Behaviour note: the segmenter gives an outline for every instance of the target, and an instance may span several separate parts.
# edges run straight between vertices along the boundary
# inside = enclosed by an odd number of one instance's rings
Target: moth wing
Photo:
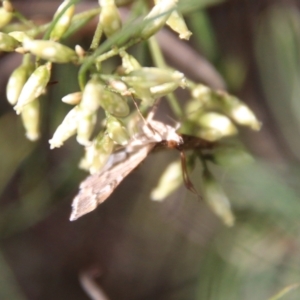
[[[74,199],[72,203],[72,212],[70,218],[71,221],[75,220],[84,215],[92,211],[100,204],[106,200],[114,190],[128,174],[140,164],[147,156],[154,146],[154,143],[148,143],[150,144],[143,145],[134,151],[135,152],[128,153],[128,157],[122,161],[114,165],[109,168],[89,176],[80,184],[80,191]]]

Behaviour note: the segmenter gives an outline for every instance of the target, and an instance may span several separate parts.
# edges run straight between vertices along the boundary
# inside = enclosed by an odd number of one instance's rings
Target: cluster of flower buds
[[[44,93],[46,87],[49,81],[50,77],[51,64],[47,62],[47,64],[42,65],[35,69],[33,73],[29,76],[28,80],[25,83],[21,91],[17,102],[14,108],[16,110],[17,114],[21,113],[21,112],[26,105],[33,101]]]
[[[166,95],[178,88],[179,86],[184,88],[186,84],[184,74],[178,71],[176,71],[151,67],[142,67],[138,69],[133,70],[126,75],[121,77],[121,78],[133,91],[137,98],[141,99],[144,105],[148,106],[152,106],[156,99]]]
[[[6,33],[0,32],[0,51],[11,52],[15,51],[24,55],[23,63],[10,76],[7,87],[7,98],[17,113],[21,115],[28,139],[35,140],[39,137],[40,97],[44,92],[50,80],[52,63],[82,63],[87,65],[95,58],[93,68],[87,69],[92,75],[80,92],[72,93],[63,97],[62,101],[74,106],[65,117],[49,141],[51,149],[62,146],[64,142],[72,136],[76,134],[77,142],[85,147],[85,155],[79,166],[93,173],[98,172],[107,162],[116,145],[126,146],[130,140],[130,128],[137,127],[137,121],[133,114],[129,119],[126,127],[122,120],[131,113],[126,96],[134,96],[140,100],[143,108],[149,108],[155,103],[156,99],[167,95],[179,87],[184,89],[187,85],[185,76],[181,72],[165,68],[142,67],[137,60],[126,52],[130,42],[121,49],[114,47],[112,52],[122,57],[122,67],[117,75],[107,75],[101,74],[99,65],[102,58],[107,56],[94,57],[97,52],[90,56],[78,45],[74,50],[58,42],[70,28],[74,13],[74,1],[64,0],[57,10],[45,36],[50,38],[41,40],[35,38],[33,31],[17,31]],[[186,107],[187,121],[182,124],[181,132],[211,141],[216,141],[238,133],[237,125],[247,126],[257,131],[262,126],[249,107],[236,98],[223,91],[215,91],[201,84],[191,87],[191,100]],[[199,154],[197,149],[189,155],[190,160],[187,164],[187,169],[191,169],[197,156],[203,161],[204,167],[203,178],[204,198],[215,213],[229,226],[233,225],[234,219],[229,202],[224,192],[207,168],[204,160],[209,159],[221,165],[231,164],[233,155],[237,163],[252,159],[241,149],[224,148],[217,147],[208,159],[203,153]],[[142,27],[137,34],[133,34],[131,42],[135,42],[150,38],[166,24],[183,39],[189,39],[191,33],[188,29],[177,7],[178,0],[154,0],[154,6],[142,23]],[[100,9],[99,22],[90,50],[95,50],[98,45],[102,30],[108,39],[122,28],[122,24],[115,0],[99,0]],[[161,201],[182,184],[182,165],[177,160],[168,167],[151,195],[153,200]],[[13,8],[10,1],[4,0],[0,12],[0,28],[6,26],[13,18]],[[99,109],[103,109],[106,117],[102,123],[103,127],[98,135],[94,136]],[[32,66],[31,55],[36,57],[37,67]],[[83,87],[86,76],[79,82]],[[132,136],[136,130],[132,129]]]
[[[60,147],[66,139],[77,133],[77,141],[84,146],[90,146],[92,142],[90,139],[94,130],[96,122],[98,109],[102,107],[107,115],[107,131],[110,138],[118,144],[124,145],[129,138],[125,129],[118,118],[127,116],[130,111],[129,107],[124,97],[107,89],[101,81],[94,75],[87,83],[82,93],[80,92],[73,93],[66,96],[62,99],[65,103],[76,105],[66,117],[62,123],[57,129],[52,139],[50,140],[51,148]]]
[[[194,86],[191,93],[193,98],[190,100],[186,106],[186,113],[188,117],[188,121],[183,126],[182,130],[189,134],[193,134],[209,141],[214,141],[219,140],[222,138],[235,135],[238,131],[235,124],[249,127],[254,130],[260,130],[261,124],[248,106],[237,98],[223,91],[215,91],[201,84]]]
[[[25,55],[22,65],[15,69],[9,78],[6,90],[7,98],[10,104],[14,106],[15,111],[16,109],[17,114],[21,114],[22,120],[26,131],[26,135],[28,139],[33,141],[38,139],[40,135],[39,130],[40,111],[39,106],[39,98],[45,89],[50,77],[51,64],[42,65],[35,69],[28,55]]]

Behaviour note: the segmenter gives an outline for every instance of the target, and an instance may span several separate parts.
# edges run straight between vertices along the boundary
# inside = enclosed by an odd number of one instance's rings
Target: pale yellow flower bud
[[[234,226],[235,218],[231,210],[230,203],[226,195],[221,187],[215,180],[211,174],[206,170],[203,175],[203,185],[204,199],[208,204],[214,213],[221,218],[221,219],[226,226]]]
[[[109,86],[113,89],[117,91],[123,95],[129,94],[128,93],[128,88],[125,83],[119,80],[110,80],[109,82]]]
[[[67,103],[65,104],[75,105],[79,104],[82,98],[82,92],[73,92],[75,93],[71,93],[67,95],[62,98],[62,102]]]
[[[24,40],[29,39],[30,39],[30,36],[26,33],[22,31],[14,31],[10,32],[7,34],[11,36],[21,43],[23,43]]]
[[[144,67],[137,70],[132,71],[126,76],[122,76],[122,80],[132,86],[136,86],[140,88],[150,88],[159,85],[167,83],[174,83],[178,86],[185,85],[185,78],[183,73],[166,69],[162,69],[153,67]]]
[[[152,200],[157,201],[162,201],[178,188],[182,183],[183,182],[182,173],[181,161],[176,161],[169,164],[169,165],[163,173],[160,178],[157,186],[152,191],[150,196]]]
[[[161,29],[166,23],[166,22],[171,14],[176,8],[176,1],[174,0],[164,0],[155,5],[149,13],[145,18],[144,20],[149,20],[149,23],[144,27],[140,33],[140,37],[144,39],[147,39],[153,35]]]
[[[17,102],[23,87],[27,80],[30,75],[34,69],[34,65],[31,63],[25,63],[27,64],[22,64],[22,65],[15,69],[9,78],[6,89],[6,94],[8,101],[11,105],[15,105]]]
[[[113,34],[121,29],[122,25],[121,18],[118,10],[114,0],[100,0],[99,3],[102,9],[100,15],[99,20],[105,34],[108,37],[112,36]]]
[[[209,141],[215,141],[224,137],[235,135],[237,133],[237,129],[231,121],[230,119],[223,115],[217,113],[209,112],[211,113],[206,113],[200,116],[197,122],[200,125],[200,129],[198,130],[197,135],[198,136]]]
[[[182,39],[189,40],[189,39],[192,34],[192,32],[188,30],[187,26],[182,15],[181,15],[177,10],[172,12],[166,23],[170,28],[179,34],[179,38]]]
[[[76,134],[77,130],[78,121],[79,115],[79,107],[75,106],[66,116],[63,121],[58,127],[55,132],[52,138],[52,139],[49,140],[50,146],[51,149],[61,147],[65,141],[71,137],[71,136]]]
[[[122,66],[124,69],[126,74],[130,73],[132,71],[137,70],[141,68],[141,66],[137,60],[131,55],[124,51],[123,50],[120,54],[120,55],[122,58]]]
[[[179,38],[189,40],[189,39],[192,34],[188,29],[186,24],[181,13],[177,10],[176,10],[172,12],[166,23],[171,29],[178,33],[179,33]],[[154,3],[156,4],[164,2],[164,0],[155,0]]]
[[[100,98],[102,97],[104,90],[104,88],[101,82],[94,78],[93,78],[89,80],[84,88],[81,101],[79,105],[81,111],[83,115],[88,115],[92,114],[97,111],[100,105]]]
[[[208,87],[204,85],[198,84],[197,86],[192,89],[191,93],[193,98],[197,99],[198,100],[203,104],[207,105],[208,104],[212,101],[212,90]]]
[[[26,105],[22,111],[21,114],[23,124],[26,131],[26,136],[29,140],[34,141],[36,141],[40,136],[39,126],[40,122],[40,110],[39,99],[35,99],[35,100]]]
[[[120,145],[124,145],[123,146],[127,144],[130,138],[125,127],[124,126],[122,122],[114,117],[111,116],[107,118],[107,131],[110,138],[115,142]]]
[[[228,94],[224,92],[217,92],[217,97],[220,102],[222,110],[234,120],[237,124],[247,126],[254,130],[260,130],[261,126],[261,122],[259,122],[254,114],[246,104],[245,104],[237,98]]]
[[[60,39],[69,27],[72,20],[73,14],[74,16],[75,5],[70,5],[63,14],[57,22],[51,32],[50,36],[51,40],[55,41]],[[65,0],[58,8],[55,14],[53,20],[70,2],[70,0]]]
[[[85,50],[80,45],[76,45],[75,47],[75,51],[78,56],[78,57],[83,58],[86,54]]]
[[[17,103],[15,107],[14,108],[18,114],[21,112],[24,106],[40,96],[44,91],[47,85],[50,78],[50,72],[51,66],[50,64],[46,64],[38,67],[31,75],[26,82],[21,92]]]
[[[56,42],[48,40],[37,40],[25,39],[23,43],[24,49],[37,56],[43,59],[56,63],[61,63],[76,62],[78,58],[76,52],[72,49],[66,46]]]
[[[198,118],[203,114],[203,110],[205,109],[205,105],[204,107],[203,104],[196,99],[192,99],[186,103],[185,108],[185,113],[187,117],[188,120],[197,122]]]
[[[82,115],[80,110],[78,121],[77,130],[77,142],[82,145],[86,146],[90,145],[90,138],[93,132],[96,123],[97,117],[96,113],[93,113],[89,115]]]
[[[114,148],[114,143],[107,134],[100,133],[93,141],[91,145],[87,147],[86,146],[86,151],[85,156],[81,162],[80,163],[80,167],[85,169],[87,170],[92,174],[93,174],[99,171],[104,167],[108,160]]]
[[[128,115],[130,111],[129,107],[125,99],[116,93],[105,90],[101,96],[100,99],[100,104],[103,108],[104,110],[117,117],[124,117]]]
[[[174,82],[168,82],[170,83],[165,83],[160,85],[154,86],[150,88],[150,92],[153,97],[157,99],[158,98],[162,97],[174,91],[178,88],[178,83]],[[181,84],[181,87],[183,87],[183,84]]]
[[[14,10],[14,8],[11,2],[12,1],[3,0],[2,3],[4,9],[8,12],[13,12]]]
[[[9,35],[2,32],[0,32],[0,51],[9,52],[11,52],[15,50],[20,44],[16,39]]]
[[[2,28],[8,24],[11,20],[13,17],[13,13],[9,11],[8,11],[3,7],[1,7],[0,10],[0,28]]]

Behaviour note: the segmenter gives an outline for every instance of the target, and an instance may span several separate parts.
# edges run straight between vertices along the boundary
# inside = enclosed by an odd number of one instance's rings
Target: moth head
[[[157,142],[165,141],[172,142],[177,143],[175,144],[180,144],[183,142],[181,136],[177,134],[176,130],[178,129],[178,126],[174,127],[171,126],[163,123],[159,121],[151,120],[149,123],[148,129],[152,134],[152,138]]]

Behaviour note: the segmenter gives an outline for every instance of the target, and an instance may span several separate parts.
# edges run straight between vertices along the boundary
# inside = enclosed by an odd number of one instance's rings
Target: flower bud
[[[121,121],[115,118],[116,117],[109,116],[107,119],[107,131],[110,138],[116,143],[120,145],[126,145],[128,142],[130,138],[128,134],[126,129]]]
[[[86,146],[86,151],[85,156],[81,162],[80,163],[80,167],[89,170],[90,173],[93,174],[99,171],[104,167],[108,160],[112,152],[114,147],[114,143],[107,134],[100,133],[93,141],[91,145],[87,147]]]
[[[182,174],[182,172],[181,161],[176,161],[169,164],[169,165],[160,177],[158,185],[152,191],[150,196],[152,200],[157,201],[161,201],[165,199],[167,197],[181,185],[183,181]]]
[[[37,40],[25,39],[23,43],[24,49],[37,56],[43,59],[56,63],[61,63],[76,62],[78,58],[75,51],[68,47],[59,43],[53,41],[47,40]]]
[[[221,104],[222,108],[222,110],[238,124],[241,125],[247,126],[254,130],[260,130],[261,126],[261,122],[259,122],[254,114],[247,105],[240,101],[239,99],[224,92],[217,92],[218,98]]]
[[[3,7],[1,7],[0,10],[0,28],[2,28],[8,24],[11,20],[13,17],[13,13],[9,11],[8,11]]]
[[[21,114],[23,125],[26,131],[26,137],[31,141],[35,141],[39,138],[40,134],[39,130],[40,116],[40,110],[39,99],[35,99],[35,100],[26,105],[22,111]]]
[[[82,98],[82,92],[73,92],[75,93],[71,93],[67,95],[62,98],[62,102],[67,103],[65,104],[75,105],[79,104]]]
[[[147,39],[153,35],[161,29],[165,24],[174,9],[176,9],[176,0],[164,0],[155,5],[149,13],[144,19],[149,21],[145,26],[140,33],[140,37],[143,39]]]
[[[187,120],[196,122],[203,113],[205,106],[196,99],[192,99],[188,101],[185,106],[185,114],[187,118]]]
[[[60,18],[55,25],[50,34],[50,38],[55,41],[60,39],[69,27],[70,24],[72,20],[73,14],[74,16],[75,5],[73,4],[68,7]],[[61,3],[61,4],[54,15],[53,19],[55,19],[58,14],[70,3],[70,0],[65,0],[65,1]]]
[[[124,69],[126,74],[130,73],[132,71],[137,70],[141,68],[141,66],[137,60],[131,55],[124,51],[122,51],[121,50],[120,55],[122,58],[122,66]]]
[[[122,26],[121,18],[118,10],[114,0],[102,0],[98,2],[102,9],[100,14],[99,21],[102,26],[104,32],[107,38],[111,36],[116,32],[120,30]]]
[[[125,99],[119,95],[113,92],[106,90],[104,90],[104,91],[100,98],[100,104],[103,108],[104,110],[117,117],[124,117],[128,115],[130,111],[129,107]]]
[[[4,9],[8,12],[13,12],[14,10],[14,8],[11,2],[12,1],[7,0],[3,0],[2,3]]]
[[[167,69],[163,69],[152,67],[144,67],[137,70],[134,70],[129,73],[128,72],[128,76],[122,76],[122,80],[133,87],[146,88],[156,87],[155,86],[167,83],[173,83],[178,85],[176,86],[185,85],[185,78],[183,73],[176,71],[172,71]]]
[[[9,32],[8,35],[12,37],[21,43],[23,43],[24,40],[29,39],[30,39],[30,36],[24,32],[22,31],[11,31],[13,32]]]
[[[89,115],[82,115],[80,110],[78,118],[77,133],[77,142],[82,145],[86,146],[90,145],[90,138],[93,132],[96,123],[97,117],[96,113],[93,113]]]
[[[16,39],[9,35],[5,33],[1,32],[0,33],[0,51],[9,52],[11,52],[15,50],[20,44]]]
[[[121,94],[124,95],[128,94],[128,88],[125,83],[119,80],[110,80],[108,83],[111,88]]]
[[[28,78],[33,70],[34,66],[32,63],[27,63],[21,65],[13,71],[13,72],[9,78],[6,89],[6,93],[8,101],[11,105],[15,105],[17,102],[23,87]]]
[[[30,76],[24,85],[21,92],[17,103],[15,107],[14,108],[18,114],[21,112],[24,106],[40,96],[44,91],[47,85],[50,78],[50,70],[51,66],[50,64],[46,64],[38,67]]]
[[[79,113],[78,114],[79,108],[80,107],[76,106],[66,115],[66,116],[63,121],[58,127],[55,132],[53,136],[49,141],[50,145],[50,149],[61,147],[65,141],[77,132],[78,119]]]
[[[211,174],[206,170],[203,175],[203,185],[204,199],[208,204],[214,213],[221,218],[221,219],[226,226],[234,226],[235,218],[231,210],[230,203],[226,195],[221,187],[215,180]]]
[[[92,114],[97,111],[100,105],[100,98],[102,97],[104,90],[104,88],[101,82],[100,82],[95,78],[93,78],[89,80],[84,88],[81,101],[79,105],[81,111],[83,115],[88,115]]]
[[[192,34],[192,32],[188,30],[187,26],[182,15],[177,10],[172,12],[166,23],[171,29],[179,34],[179,38],[182,39],[189,40],[189,39]]]
[[[208,87],[204,85],[200,84],[198,84],[192,89],[191,93],[193,98],[197,99],[202,104],[208,105],[212,100],[212,90]]]
[[[81,45],[76,45],[75,47],[75,51],[79,58],[81,58],[85,57],[86,53],[86,52],[83,47],[79,46]]]
[[[136,97],[141,100],[143,105],[148,107],[153,106],[153,105],[155,101],[155,97],[151,95],[150,89],[148,88],[139,88],[138,86],[134,86],[134,90],[132,92],[135,96]]]
[[[168,82],[170,83],[166,83],[159,85],[151,87],[150,90],[151,95],[155,98],[159,98],[164,96],[172,92],[178,88],[178,84],[175,82]],[[180,86],[183,87],[183,85]]]
[[[211,113],[206,113],[200,116],[197,122],[200,126],[201,127],[196,135],[206,140],[211,141],[215,141],[224,137],[229,136],[235,135],[237,133],[237,129],[231,121],[230,119],[223,115],[217,113],[209,112]]]

